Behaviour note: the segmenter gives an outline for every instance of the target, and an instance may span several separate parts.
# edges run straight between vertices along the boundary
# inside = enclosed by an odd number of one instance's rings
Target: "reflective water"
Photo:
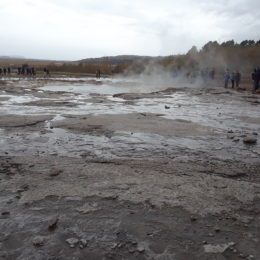
[[[50,129],[50,121],[46,122],[43,133],[34,132],[29,134],[25,133],[8,133],[0,131],[2,149],[1,154],[5,153],[16,154],[32,153],[88,157],[100,157],[111,158],[115,157],[156,158],[186,159],[191,158],[217,158],[223,160],[248,160],[255,161],[259,160],[260,152],[259,142],[253,146],[244,145],[241,138],[236,142],[227,138],[227,130],[231,129],[239,135],[255,132],[260,132],[260,126],[258,122],[240,119],[243,118],[259,119],[259,105],[249,102],[250,95],[243,93],[234,92],[219,94],[210,93],[203,90],[195,93],[191,91],[181,89],[172,95],[166,95],[162,98],[146,98],[127,101],[120,98],[112,97],[116,93],[132,92],[137,83],[131,80],[117,79],[108,79],[106,83],[97,84],[97,82],[80,84],[76,83],[49,83],[39,89],[31,89],[28,84],[23,83],[25,90],[24,94],[18,95],[1,92],[0,97],[9,98],[0,102],[0,114],[35,115],[45,114],[53,116],[53,121],[63,119],[62,115],[110,114],[145,113],[162,114],[164,118],[188,120],[199,124],[214,129],[215,136],[187,137],[161,136],[152,134],[119,132],[114,132],[111,137],[103,136],[96,136],[84,134],[75,134],[63,129]],[[60,102],[58,106],[47,105],[43,106],[39,102],[43,101],[56,103]],[[74,106],[66,106],[66,102],[71,102]],[[54,97],[48,93],[55,93]],[[149,92],[146,87],[144,92]],[[165,109],[166,104],[170,109]],[[37,102],[29,105],[30,102]]]

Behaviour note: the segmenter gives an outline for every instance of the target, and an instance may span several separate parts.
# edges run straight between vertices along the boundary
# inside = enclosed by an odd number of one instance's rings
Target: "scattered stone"
[[[245,258],[246,256],[244,254],[240,253],[239,256],[241,258]]]
[[[211,233],[208,234],[209,237],[213,237],[214,235]]]
[[[112,244],[111,249],[115,249],[117,247],[117,243],[113,243],[113,246]]]
[[[170,109],[170,107],[166,105],[165,104],[165,109]]]
[[[57,227],[57,226],[59,219],[58,217],[54,217],[53,219],[49,220],[48,225],[48,230],[50,231],[54,231]]]
[[[125,246],[125,243],[120,243],[116,246],[119,248],[121,248]]]
[[[70,238],[65,241],[69,244],[69,245],[71,248],[75,248],[75,246],[79,243],[79,239],[75,238]]]
[[[256,132],[251,133],[254,135],[258,135],[258,133]]]
[[[252,260],[256,258],[252,255],[250,255],[246,258],[249,260]]]
[[[33,245],[36,246],[43,246],[45,241],[45,237],[41,236],[35,236],[32,241]]]
[[[234,133],[233,130],[229,130],[228,133]]]
[[[228,133],[227,136],[228,139],[234,139],[235,137],[236,136],[232,133]]]
[[[244,143],[249,144],[253,144],[257,143],[257,138],[253,136],[248,136],[244,138],[243,141]]]
[[[233,142],[239,142],[241,140],[239,138],[235,138],[234,137]]]
[[[86,247],[87,247],[88,243],[89,242],[85,239],[80,239],[79,243],[79,247],[82,249]]]
[[[207,245],[207,241],[206,241],[201,242],[205,245],[206,243]]]
[[[198,219],[194,216],[191,216],[190,218],[191,222],[194,222]]]
[[[229,242],[231,243],[223,244],[215,244],[217,245],[210,244],[204,245],[204,249],[206,253],[222,253],[224,252],[229,248],[234,245],[236,244],[233,242]]]
[[[62,174],[62,170],[54,169],[52,170],[51,171],[49,175],[50,177],[54,177],[59,175],[61,172]]]
[[[215,230],[216,233],[220,232],[220,228],[218,227],[216,227]]]
[[[137,250],[139,253],[143,253],[145,250],[146,249],[142,246],[140,244],[137,248]]]
[[[132,254],[136,252],[135,248],[130,248],[128,249],[129,253],[131,253]]]

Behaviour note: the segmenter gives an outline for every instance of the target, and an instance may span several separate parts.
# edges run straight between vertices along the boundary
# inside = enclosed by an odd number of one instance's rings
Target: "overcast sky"
[[[166,0],[0,0],[0,55],[18,55],[30,58],[74,60],[90,57],[96,57],[126,54],[147,55],[158,56],[185,53],[195,44],[200,49],[207,41],[216,40],[220,42],[232,39],[239,41],[246,39],[260,39],[260,0],[254,0]]]

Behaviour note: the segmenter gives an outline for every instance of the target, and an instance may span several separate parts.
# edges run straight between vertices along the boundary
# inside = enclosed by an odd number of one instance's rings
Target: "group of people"
[[[6,67],[1,68],[0,66],[0,76],[4,75],[4,76],[12,74],[11,73],[11,68],[10,67],[6,68]]]
[[[34,67],[30,67],[26,66],[23,65],[23,66],[11,69],[10,67],[0,67],[0,77],[10,76],[12,74],[17,74],[18,76],[35,77],[36,75],[36,69]],[[45,76],[50,76],[50,72],[48,68],[44,68],[43,71]]]
[[[229,81],[231,81],[231,87],[234,88],[234,87],[238,88],[240,84],[241,80],[241,73],[239,71],[233,72],[231,73],[227,70],[224,76],[224,87],[228,89]]]
[[[231,87],[234,88],[234,87],[238,88],[241,81],[241,75],[239,71],[230,73],[228,70],[227,70],[224,76],[224,87],[228,89],[229,81],[231,81]],[[260,86],[260,68],[255,68],[252,73],[251,76],[251,77],[253,84],[252,89],[252,93],[256,93],[257,90]]]
[[[18,75],[24,75],[31,76],[35,76],[36,74],[35,68],[33,66],[32,68],[26,67],[22,66],[24,67],[18,67],[17,72]]]

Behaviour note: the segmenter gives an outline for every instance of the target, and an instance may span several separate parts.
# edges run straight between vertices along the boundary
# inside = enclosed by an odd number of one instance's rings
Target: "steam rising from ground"
[[[215,80],[212,80],[208,75],[209,71],[207,71],[205,76],[201,76],[201,71],[193,71],[191,72],[187,70],[174,70],[170,71],[160,66],[153,64],[148,64],[142,73],[136,73],[130,70],[126,71],[123,77],[131,81],[136,83],[130,90],[130,92],[139,92],[146,93],[164,90],[168,88],[176,88],[180,89],[185,88],[206,88],[215,86],[216,84]]]

